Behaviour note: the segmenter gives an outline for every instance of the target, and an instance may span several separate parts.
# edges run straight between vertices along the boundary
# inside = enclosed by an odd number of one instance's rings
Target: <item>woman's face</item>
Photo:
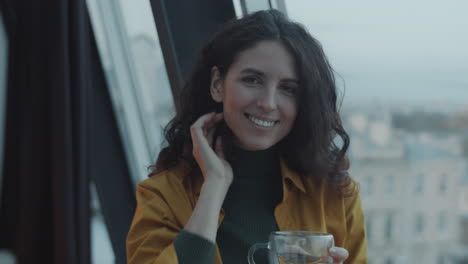
[[[297,104],[295,94],[298,87],[298,78],[295,70],[293,58],[281,43],[274,41],[263,41],[240,53],[226,74],[225,78],[221,78],[218,70],[215,66],[212,71],[211,93],[214,100],[223,103],[224,120],[233,132],[240,147],[247,150],[262,150],[272,147],[287,135],[292,129],[297,114]]]

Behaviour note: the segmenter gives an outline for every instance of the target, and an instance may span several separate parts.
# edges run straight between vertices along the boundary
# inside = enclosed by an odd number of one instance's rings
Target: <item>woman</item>
[[[246,263],[247,249],[254,243],[267,241],[270,232],[278,230],[304,230],[328,232],[334,235],[336,247],[329,251],[335,263],[367,263],[367,249],[362,209],[358,191],[346,171],[348,164],[345,154],[349,144],[349,138],[342,126],[337,108],[337,94],[332,70],[319,43],[300,25],[290,21],[276,10],[258,12],[241,19],[230,22],[204,46],[190,79],[179,96],[176,115],[166,128],[167,147],[161,152],[150,178],[140,183],[137,190],[138,206],[127,239],[128,263]],[[335,145],[335,137],[341,137],[342,146]],[[266,263],[265,254],[257,259]]]

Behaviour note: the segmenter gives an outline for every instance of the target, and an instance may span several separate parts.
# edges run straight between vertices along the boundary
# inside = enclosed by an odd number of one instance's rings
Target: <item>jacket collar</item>
[[[306,193],[306,189],[305,189],[302,177],[288,167],[283,159],[282,158],[280,162],[281,164],[281,173],[283,181],[283,184],[285,184],[287,179],[289,179],[295,186],[297,188],[304,193]]]

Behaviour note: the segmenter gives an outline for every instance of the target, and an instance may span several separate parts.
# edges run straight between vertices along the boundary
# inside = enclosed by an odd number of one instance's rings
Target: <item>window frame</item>
[[[2,13],[0,11],[0,58],[4,58],[0,60],[0,203],[2,197],[3,175],[4,146],[4,136],[6,123],[7,87],[7,80],[8,58],[9,42],[8,37],[5,26],[4,26]]]

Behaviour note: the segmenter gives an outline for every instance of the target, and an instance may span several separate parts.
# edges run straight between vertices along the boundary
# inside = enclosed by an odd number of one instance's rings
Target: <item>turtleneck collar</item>
[[[231,163],[234,173],[234,180],[241,178],[244,179],[248,178],[253,180],[256,179],[271,179],[271,177],[278,174],[280,165],[280,161],[276,145],[266,150],[262,150],[252,151],[243,149],[235,145],[232,150]]]

